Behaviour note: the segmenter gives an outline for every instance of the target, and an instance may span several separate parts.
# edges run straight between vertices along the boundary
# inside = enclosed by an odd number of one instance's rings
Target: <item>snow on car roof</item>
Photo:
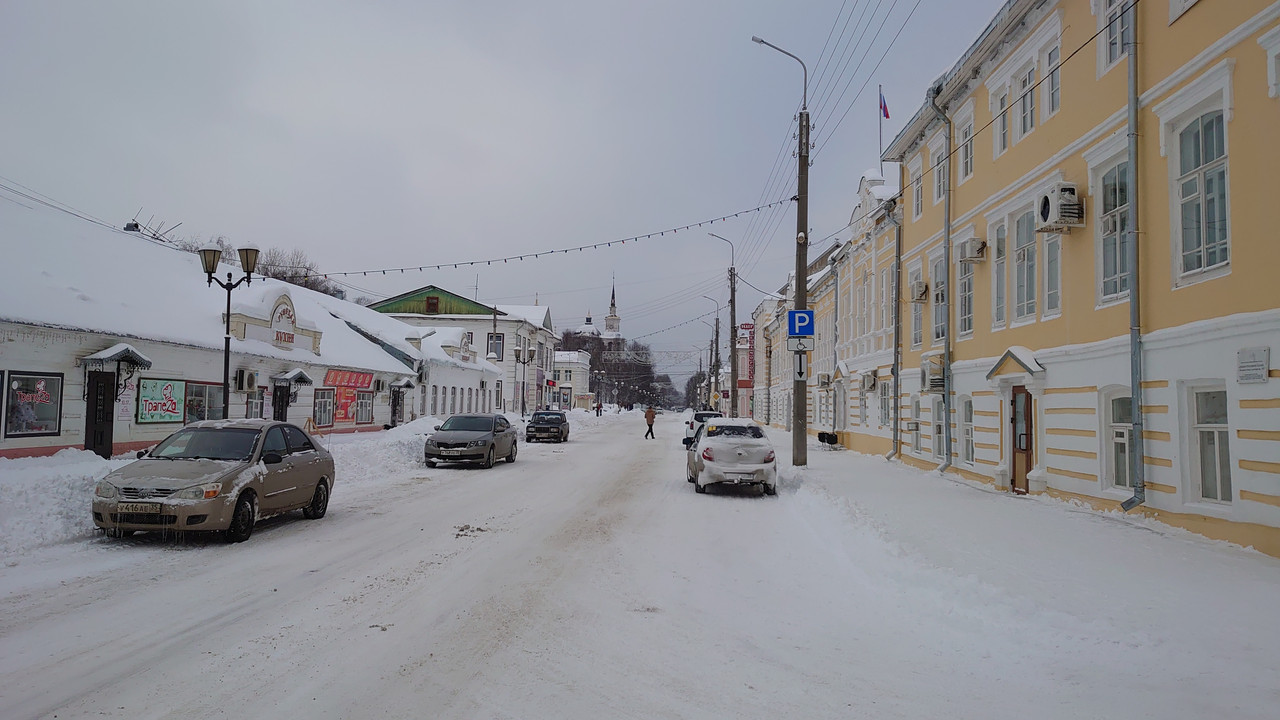
[[[759,426],[758,422],[751,418],[733,418],[721,417],[713,420],[709,419],[707,424],[713,424],[717,426]]]

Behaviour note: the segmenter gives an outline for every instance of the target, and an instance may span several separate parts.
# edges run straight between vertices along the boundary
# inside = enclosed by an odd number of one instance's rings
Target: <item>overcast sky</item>
[[[953,63],[991,19],[1003,0],[648,0],[301,2],[50,1],[7,4],[0,23],[1,175],[119,226],[134,216],[181,225],[177,234],[304,249],[331,273],[479,260],[629,238],[732,214],[794,194],[793,117],[801,99],[802,77],[798,63],[749,39],[754,33],[806,60],[816,149],[811,170],[810,226],[817,241],[848,223],[860,174],[878,163],[876,83],[882,83],[892,116],[884,122],[885,144],[922,103],[925,85]],[[699,321],[649,336],[716,307],[703,293],[727,304],[728,245],[705,234],[709,229],[734,241],[740,276],[764,290],[777,290],[794,264],[795,204],[698,229],[602,249],[503,264],[340,278],[351,294],[378,298],[433,284],[493,302],[550,306],[559,329],[577,326],[589,310],[601,326],[615,275],[623,333],[663,351],[705,346],[710,330]],[[740,282],[738,320],[745,323],[763,295]],[[913,8],[914,13],[874,75],[873,69]],[[658,368],[678,377],[694,369],[687,363]]]

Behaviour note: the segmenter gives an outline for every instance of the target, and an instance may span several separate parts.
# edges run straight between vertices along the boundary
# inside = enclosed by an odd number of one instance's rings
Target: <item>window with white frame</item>
[[[1233,500],[1230,471],[1228,416],[1228,400],[1226,390],[1222,388],[1210,389],[1194,389],[1192,393],[1193,433],[1193,451],[1196,456],[1193,472],[1202,499],[1228,503]]]
[[[356,413],[355,422],[358,424],[369,424],[373,422],[373,404],[374,394],[371,392],[358,391],[356,394]]]
[[[1099,20],[1105,24],[1105,42],[1100,44],[1102,55],[1102,71],[1104,72],[1126,55],[1127,51],[1127,45],[1132,42],[1132,33],[1126,9],[1130,0],[1104,0],[1104,8]]]
[[[992,278],[993,327],[1004,327],[1006,320],[1006,280],[1007,232],[1006,225],[1002,223],[996,226],[992,243],[993,251]]]
[[[1129,223],[1128,162],[1121,162],[1102,174],[1101,190],[1102,194],[1100,225],[1099,231],[1101,260],[1101,297],[1104,301],[1118,298],[1128,292],[1129,282],[1128,263]]]
[[[878,380],[879,414],[879,426],[886,426],[890,424],[892,417],[892,383],[886,380]]]
[[[334,425],[334,405],[335,389],[316,388],[313,394],[313,420],[317,426],[328,427]]]
[[[863,353],[868,350],[868,344],[864,341],[871,331],[872,317],[871,309],[872,287],[872,276],[865,268],[861,274],[859,294],[859,337],[863,339]]]
[[[1109,486],[1119,488],[1131,488],[1130,458],[1132,437],[1132,403],[1129,395],[1113,395],[1108,397],[1106,402],[1108,442],[1107,452],[1106,479]]]
[[[505,408],[505,399],[503,395],[502,380],[495,381],[494,390],[494,394],[497,405],[494,410],[501,410]]]
[[[967,397],[961,397],[959,403],[960,407],[959,420],[959,435],[961,442],[961,461],[966,464],[971,465],[975,462],[975,452],[973,422],[974,417],[972,400]]]
[[[913,301],[911,304],[912,313],[911,322],[911,337],[912,347],[917,348],[922,347],[923,331],[923,303]],[[922,268],[917,267],[909,271],[909,288],[913,288],[917,283],[922,282]]]
[[[868,392],[859,390],[858,394],[859,410],[859,423],[864,426],[869,425],[868,398],[867,399]]]
[[[1056,45],[1049,50],[1046,56],[1046,108],[1045,117],[1051,116],[1060,109],[1061,90],[1060,81],[1060,48]]]
[[[880,279],[880,298],[881,320],[881,328],[886,329],[890,328],[892,324],[891,314],[892,304],[890,294],[890,271],[887,267],[881,270]]]
[[[457,395],[458,387],[450,387],[450,408],[449,410],[450,414],[456,414],[458,411],[458,400]]]
[[[923,198],[923,150],[916,153],[909,163],[907,169],[907,187],[904,191],[911,191],[912,221],[918,220],[922,216]]]
[[[998,113],[996,121],[996,131],[994,135],[994,142],[997,156],[1008,150],[1009,144],[1008,101],[1008,96],[1006,92],[999,97],[998,106]]]
[[[1048,317],[1059,315],[1061,311],[1061,255],[1060,251],[1061,235],[1054,234],[1046,236],[1044,244],[1044,303],[1043,316]]]
[[[1180,175],[1177,181],[1177,197],[1180,204],[1181,274],[1186,275],[1225,265],[1229,260],[1226,130],[1223,111],[1213,110],[1190,120],[1179,133],[1177,150]]]
[[[1034,318],[1036,314],[1036,244],[1034,211],[1028,211],[1019,216],[1016,221],[1016,229],[1014,253],[1015,293],[1015,308],[1014,321],[1020,321]]]
[[[946,295],[947,273],[943,256],[931,260],[931,312],[933,324],[932,340],[935,344],[945,339],[946,329]]]
[[[942,397],[933,397],[931,405],[931,420],[932,430],[931,434],[932,454],[935,458],[942,459],[945,451],[944,442],[946,430],[945,425],[946,420]]]
[[[973,331],[973,295],[974,263],[960,263],[957,268],[958,302],[958,335],[962,337],[971,335]]]
[[[431,388],[430,411],[431,415],[437,417],[441,409],[438,403],[439,399],[439,386],[433,385]]]
[[[914,453],[919,453],[921,450],[921,438],[920,425],[921,409],[919,397],[912,397],[912,413],[911,418],[914,424],[911,436],[911,448]]]
[[[487,338],[488,345],[486,355],[491,354],[496,355],[497,361],[500,362],[504,360],[504,333],[488,333]]]
[[[970,122],[961,129],[960,136],[960,176],[961,180],[969,178],[973,173],[973,124]]]
[[[945,136],[940,133],[929,145],[929,154],[932,165],[931,170],[932,201],[935,205],[943,200],[949,180],[949,173],[950,159],[945,152]]]
[[[246,397],[246,418],[254,418],[259,419],[263,418],[264,400],[265,393],[263,388],[259,388],[248,391]]]
[[[1018,134],[1019,138],[1026,136],[1035,129],[1035,95],[1036,71],[1033,65],[1029,70],[1019,76],[1018,127]]]

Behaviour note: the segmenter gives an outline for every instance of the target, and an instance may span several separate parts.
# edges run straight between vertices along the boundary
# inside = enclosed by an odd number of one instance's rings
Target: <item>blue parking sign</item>
[[[788,337],[804,336],[803,337],[813,336],[814,322],[814,310],[790,310],[788,313]]]

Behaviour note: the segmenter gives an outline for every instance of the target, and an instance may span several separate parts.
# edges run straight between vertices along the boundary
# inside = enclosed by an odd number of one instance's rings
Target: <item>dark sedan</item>
[[[466,414],[450,416],[442,425],[436,426],[436,432],[426,439],[424,452],[426,465],[434,468],[438,462],[463,463],[477,463],[486,468],[492,467],[496,458],[503,458],[510,463],[515,462],[517,454],[517,432],[502,414]]]
[[[564,442],[568,440],[569,434],[569,425],[566,413],[559,411],[537,411],[531,417],[526,427],[526,441],[531,442],[538,440],[553,440],[557,442]]]

